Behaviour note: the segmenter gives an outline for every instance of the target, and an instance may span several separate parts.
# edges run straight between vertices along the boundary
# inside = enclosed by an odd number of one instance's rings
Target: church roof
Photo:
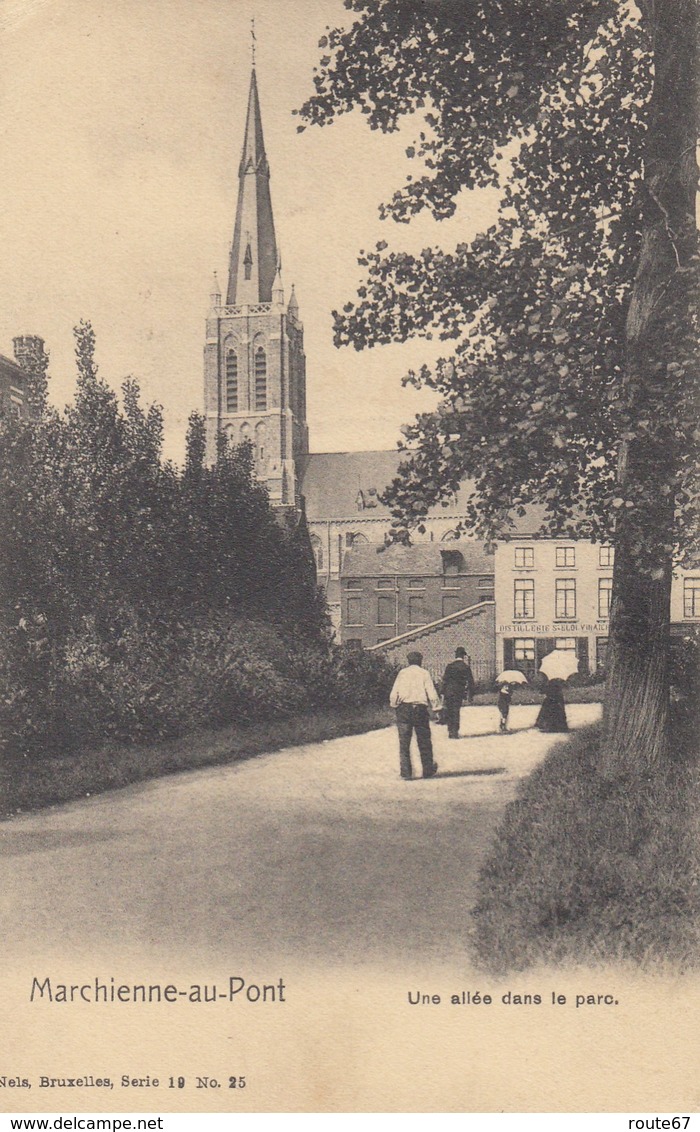
[[[308,521],[357,517],[386,520],[390,515],[389,508],[378,499],[398,473],[399,464],[406,458],[405,454],[396,450],[378,451],[315,453],[303,457],[300,479],[301,494],[305,497]],[[464,484],[456,499],[446,507],[438,505],[428,513],[432,516],[448,517],[464,515],[470,489],[469,484]]]
[[[465,540],[444,543],[420,543],[409,547],[393,544],[388,546],[366,545],[354,546],[347,550],[343,560],[342,573],[344,577],[373,577],[387,575],[441,576],[444,572],[445,555],[453,556],[459,554],[462,560],[459,564],[459,574],[494,574],[494,557],[484,552],[482,545],[474,540]]]

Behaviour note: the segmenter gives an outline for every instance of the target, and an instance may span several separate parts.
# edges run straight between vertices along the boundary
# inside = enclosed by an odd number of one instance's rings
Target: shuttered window
[[[255,354],[254,372],[255,378],[255,411],[264,411],[267,407],[267,374],[266,355],[263,348],[259,347]]]

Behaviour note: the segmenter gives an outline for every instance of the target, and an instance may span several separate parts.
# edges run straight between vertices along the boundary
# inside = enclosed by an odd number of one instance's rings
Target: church
[[[208,459],[213,459],[220,430],[235,443],[249,441],[253,447],[257,477],[266,485],[275,511],[293,520],[305,512],[319,583],[323,586],[336,633],[346,643],[382,652],[400,664],[408,647],[421,649],[432,672],[441,671],[458,643],[468,647],[476,677],[487,684],[501,667],[518,667],[534,676],[543,653],[554,648],[575,651],[581,674],[604,670],[608,637],[614,549],[580,541],[542,538],[539,508],[529,508],[492,552],[462,531],[468,487],[430,512],[410,547],[386,547],[392,516],[380,498],[396,474],[403,455],[397,451],[310,452],[306,413],[306,365],[302,322],[294,288],[285,302],[270,193],[270,168],[266,156],[256,74],[253,66],[240,164],[237,208],[224,301],[216,276],[211,291],[204,352],[204,396]],[[683,636],[700,628],[700,569],[676,571],[672,595],[672,634]]]
[[[270,170],[265,147],[256,72],[252,69],[241,158],[238,171],[238,196],[225,299],[215,275],[211,290],[204,351],[204,400],[208,459],[213,459],[219,430],[237,444],[247,440],[253,445],[257,476],[267,486],[272,504],[278,512],[298,513],[304,505],[320,584],[324,587],[334,624],[341,630],[340,576],[347,551],[354,547],[383,544],[391,525],[391,513],[378,499],[397,472],[402,455],[397,451],[310,453],[306,408],[306,365],[302,322],[294,288],[285,302],[270,193]],[[435,541],[454,539],[465,503],[458,497],[451,506],[438,508],[428,517],[424,540]]]

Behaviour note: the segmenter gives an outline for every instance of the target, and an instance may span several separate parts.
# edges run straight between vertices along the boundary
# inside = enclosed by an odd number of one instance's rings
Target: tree
[[[698,123],[698,0],[643,1],[639,9],[607,0],[558,0],[547,5],[511,0],[489,5],[476,0],[345,0],[360,17],[349,29],[328,30],[312,97],[300,111],[307,123],[325,124],[358,105],[372,127],[392,132],[406,115],[421,114],[423,128],[406,155],[423,166],[382,208],[383,215],[404,222],[425,208],[438,220],[453,214],[463,190],[499,184],[503,195],[498,223],[473,241],[446,252],[430,247],[417,256],[388,251],[385,241],[359,259],[367,273],[356,302],[335,313],[335,343],[363,347],[422,334],[456,342],[452,356],[405,379],[437,390],[439,406],[404,430],[412,447],[388,495],[404,537],[433,504],[469,476],[476,482],[468,517],[475,532],[490,539],[507,530],[509,514],[537,506],[544,532],[613,540],[616,549],[609,649],[610,663],[602,770],[612,776],[638,772],[664,755],[668,741],[668,662],[671,568],[676,554],[693,546],[698,446],[696,369],[698,254],[694,210],[697,175],[695,145]]]

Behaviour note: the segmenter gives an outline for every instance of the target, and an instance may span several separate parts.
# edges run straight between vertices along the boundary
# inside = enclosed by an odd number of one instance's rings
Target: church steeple
[[[270,173],[265,150],[255,68],[253,66],[250,84],[244,141],[239,170],[239,192],[233,242],[231,250],[227,296],[227,305],[246,305],[271,302],[278,260],[269,184]]]
[[[204,397],[207,426],[207,458],[215,461],[221,431],[233,445],[247,440],[253,444],[255,475],[266,485],[273,507],[293,509],[298,506],[301,461],[308,452],[308,430],[306,420],[306,377],[303,330],[295,294],[286,308],[269,191],[269,168],[265,151],[255,70],[253,66],[249,91],[244,140],[239,169],[238,201],[226,299],[223,304],[217,280],[211,286],[204,352]]]

